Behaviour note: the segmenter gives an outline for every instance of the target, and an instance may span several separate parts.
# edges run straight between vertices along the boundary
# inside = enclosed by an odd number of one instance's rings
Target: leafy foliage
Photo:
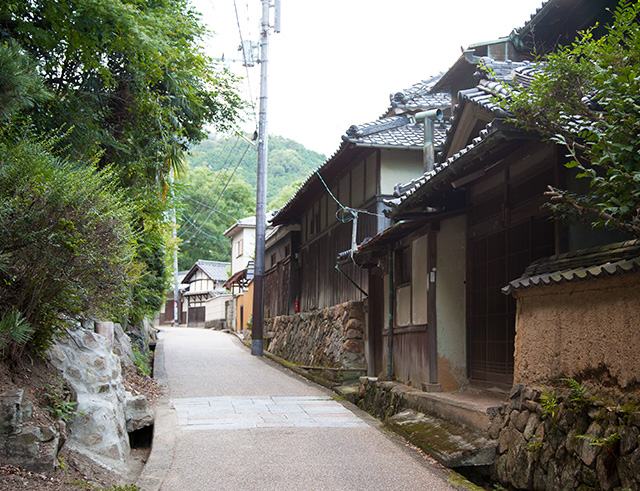
[[[132,346],[132,350],[134,358],[133,362],[140,374],[148,377],[151,376],[151,356],[147,353],[141,351],[136,345]]]
[[[0,274],[0,313],[21,312],[24,320],[34,328],[32,341],[37,348],[45,348],[57,330],[63,327],[65,319],[83,315],[118,317],[124,315],[129,304],[129,282],[137,274],[134,259],[134,234],[130,226],[132,211],[112,172],[108,169],[97,171],[91,166],[61,160],[50,153],[51,142],[38,140],[31,136],[25,138],[0,140],[0,230],[0,249],[4,256],[4,267]]]
[[[1,42],[0,47],[0,122],[7,122],[18,113],[24,110],[33,108],[36,102],[45,99],[48,95],[43,83],[37,73],[35,65],[31,59],[23,53],[21,49],[13,42]]]
[[[303,178],[293,181],[280,189],[273,199],[269,203],[269,208],[272,210],[280,209],[290,200],[304,182]]]
[[[51,384],[46,387],[46,391],[44,395],[46,406],[50,415],[56,420],[61,420],[65,422],[68,422],[74,418],[77,413],[78,403],[72,400],[72,393],[64,383],[61,382],[56,384]]]
[[[583,193],[551,188],[548,193],[552,210],[559,216],[587,221],[594,226],[619,230],[640,237],[640,106],[640,24],[636,21],[640,15],[640,2],[636,0],[621,0],[614,13],[614,20],[603,36],[596,40],[593,29],[583,32],[574,43],[548,55],[540,73],[531,84],[516,91],[503,104],[514,116],[514,121],[524,128],[537,132],[567,148],[569,160],[567,167],[575,170],[577,178],[588,184],[588,191]]]
[[[559,402],[558,397],[556,393],[551,391],[547,391],[541,395],[540,400],[542,411],[542,418],[545,419],[550,418],[552,421],[556,419],[559,409]]]
[[[588,402],[588,395],[587,388],[576,380],[572,378],[564,378],[563,380],[569,389],[570,390],[568,398],[569,402],[575,407],[581,408],[585,406]]]
[[[593,435],[587,434],[576,435],[576,438],[586,440],[590,446],[595,447],[601,447],[608,448],[612,447],[615,443],[619,441],[621,437],[617,432],[615,432],[605,437],[598,437]]]
[[[273,202],[283,189],[287,188],[293,192],[292,183],[302,181],[314,170],[320,166],[325,159],[324,155],[308,149],[301,144],[289,139],[278,136],[271,136],[269,140],[269,156],[267,197],[271,208]],[[189,157],[189,164],[193,167],[207,166],[216,171],[223,169],[237,162],[242,154],[245,146],[241,141],[236,144],[236,138],[217,138],[211,137],[193,148]],[[238,170],[238,176],[255,190],[256,182],[256,169],[257,155],[254,151],[249,153]]]
[[[26,320],[18,310],[13,309],[5,313],[0,319],[0,356],[5,356],[11,347],[21,349],[31,338],[35,329]]]
[[[206,167],[197,167],[191,169],[181,183],[177,196],[180,203],[179,222],[180,242],[179,269],[188,269],[199,259],[207,259],[229,261],[230,257],[229,239],[223,235],[224,231],[239,219],[255,213],[255,195],[249,186],[238,177],[231,177],[229,172],[215,172]],[[222,191],[226,182],[230,181],[224,193]]]
[[[0,135],[0,224],[4,230],[0,242],[0,314],[16,308],[34,328],[35,344],[43,347],[65,318],[79,314],[126,318],[133,323],[159,310],[168,274],[167,261],[170,232],[167,218],[169,173],[184,171],[184,156],[189,147],[205,137],[205,126],[228,129],[239,116],[242,104],[235,89],[235,79],[204,54],[201,43],[205,30],[188,0],[7,0],[0,3],[0,122],[6,126]]]

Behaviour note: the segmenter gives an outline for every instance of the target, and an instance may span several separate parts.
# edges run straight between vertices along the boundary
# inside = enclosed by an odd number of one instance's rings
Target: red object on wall
[[[299,298],[296,298],[294,304],[294,309],[295,313],[299,313],[300,311],[300,302]]]

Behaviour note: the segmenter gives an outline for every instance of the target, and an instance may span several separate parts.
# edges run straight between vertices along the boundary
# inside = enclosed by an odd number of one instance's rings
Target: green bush
[[[33,334],[34,330],[32,326],[27,322],[22,314],[16,310],[11,310],[0,318],[0,356],[4,357],[9,349],[14,348],[20,349],[27,343]]]
[[[138,370],[141,374],[148,377],[151,376],[151,358],[149,354],[141,351],[135,344],[132,348],[132,350],[134,357],[134,364]]]
[[[131,228],[131,210],[109,169],[98,171],[91,165],[80,165],[60,159],[53,154],[51,140],[33,137],[23,132],[16,138],[6,130],[0,136],[0,264],[0,319],[6,319],[16,311],[33,329],[28,335],[31,344],[37,351],[46,348],[57,331],[64,327],[69,319],[76,317],[120,318],[126,314],[131,296],[129,286],[139,268],[133,260],[135,235]],[[25,343],[22,338],[14,341]]]
[[[67,422],[71,421],[77,413],[78,402],[72,400],[72,396],[71,392],[65,384],[60,381],[59,383],[47,385],[44,395],[47,409],[50,415],[56,420],[61,420]]]

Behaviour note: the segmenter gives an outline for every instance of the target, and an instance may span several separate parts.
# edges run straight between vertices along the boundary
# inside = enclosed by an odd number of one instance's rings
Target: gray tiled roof
[[[508,115],[495,100],[501,97],[508,97],[518,85],[528,86],[535,75],[540,69],[540,65],[527,62],[497,62],[485,57],[483,61],[483,74],[488,77],[479,81],[478,85],[470,89],[463,90],[458,93],[459,102],[454,109],[445,140],[442,144],[446,150],[455,131],[465,104],[470,103],[475,104],[491,112],[498,118],[503,118]],[[394,198],[384,201],[391,206],[399,206],[407,200],[436,175],[453,164],[460,158],[473,149],[495,130],[495,124],[489,123],[470,144],[445,160],[436,164],[434,170],[406,183],[396,187]]]
[[[423,123],[417,123],[407,116],[401,115],[381,119],[360,125],[352,125],[342,137],[343,141],[352,143],[358,146],[375,147],[392,147],[422,149],[424,142],[424,127]],[[446,124],[438,124],[434,130],[434,142],[436,146],[442,145],[446,137]]]
[[[216,281],[224,281],[227,279],[229,270],[231,265],[229,262],[216,261],[204,260],[198,260],[196,263],[209,278]]]
[[[445,92],[439,93],[432,93],[433,87],[439,79],[440,75],[421,81],[404,90],[391,94],[390,98],[391,108],[396,109],[401,109],[409,111],[417,111],[426,109],[443,108],[450,106],[451,102],[450,94]]]
[[[538,286],[556,284],[592,278],[605,277],[635,271],[640,271],[640,240],[632,240],[630,241],[577,251],[538,260],[532,263],[521,277],[512,281],[502,289],[503,293],[510,294],[517,290]]]

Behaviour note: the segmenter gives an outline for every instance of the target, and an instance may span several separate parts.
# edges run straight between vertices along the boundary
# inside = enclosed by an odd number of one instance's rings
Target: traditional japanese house
[[[224,289],[224,284],[229,275],[230,263],[220,261],[198,260],[185,275],[181,283],[186,286],[183,296],[187,308],[185,309],[187,313],[186,324],[190,327],[204,327],[206,323],[224,319],[224,317],[218,319],[220,309],[213,300],[217,299],[226,293]]]
[[[404,91],[392,95],[390,108],[380,119],[364,124],[351,126],[343,136],[339,149],[315,172],[307,179],[295,195],[272,219],[273,226],[299,226],[299,239],[286,239],[291,248],[282,260],[295,261],[295,277],[291,276],[290,289],[274,291],[268,303],[270,315],[297,310],[304,312],[364,299],[370,275],[352,263],[344,264],[337,271],[335,257],[339,252],[349,248],[353,241],[359,242],[385,229],[390,222],[383,214],[386,207],[383,199],[392,197],[396,184],[421,175],[424,170],[423,152],[425,131],[423,122],[415,120],[414,114],[421,110],[442,109],[448,114],[450,104],[449,95],[429,92],[437,79],[431,79],[417,84]],[[444,142],[446,122],[435,123],[433,143],[438,148]],[[275,298],[284,293],[286,298]],[[281,260],[276,256],[275,265]],[[357,215],[357,221],[351,219]]]
[[[578,191],[580,187],[570,170],[566,169],[563,149],[524,132],[511,125],[496,100],[509,94],[509,85],[529,84],[537,69],[529,62],[497,61],[486,57],[466,56],[438,81],[435,91],[448,87],[457,90],[451,97],[456,103],[449,132],[441,154],[434,166],[418,178],[396,188],[396,196],[385,201],[392,209],[393,225],[373,238],[363,242],[351,256],[357,262],[383,278],[384,288],[369,288],[369,305],[384,305],[384,315],[370,317],[369,336],[372,340],[370,370],[427,390],[453,390],[470,385],[508,389],[513,381],[516,301],[502,292],[503,286],[522,275],[532,261],[552,255],[614,241],[615,235],[596,232],[585,226],[559,224],[543,205],[548,185]],[[542,15],[554,4],[566,6],[566,1],[548,3],[530,22],[540,26],[550,20]],[[472,87],[459,90],[473,73],[475,80]],[[510,37],[504,42],[518,46],[516,38]],[[534,28],[528,25],[521,32],[529,32]]]
[[[295,254],[299,248],[300,238],[300,226],[295,224],[286,226],[278,226],[270,230],[266,237],[265,252],[266,268],[264,282],[264,312],[265,318],[295,313],[298,309],[297,299],[299,298],[298,285],[298,265]]]

